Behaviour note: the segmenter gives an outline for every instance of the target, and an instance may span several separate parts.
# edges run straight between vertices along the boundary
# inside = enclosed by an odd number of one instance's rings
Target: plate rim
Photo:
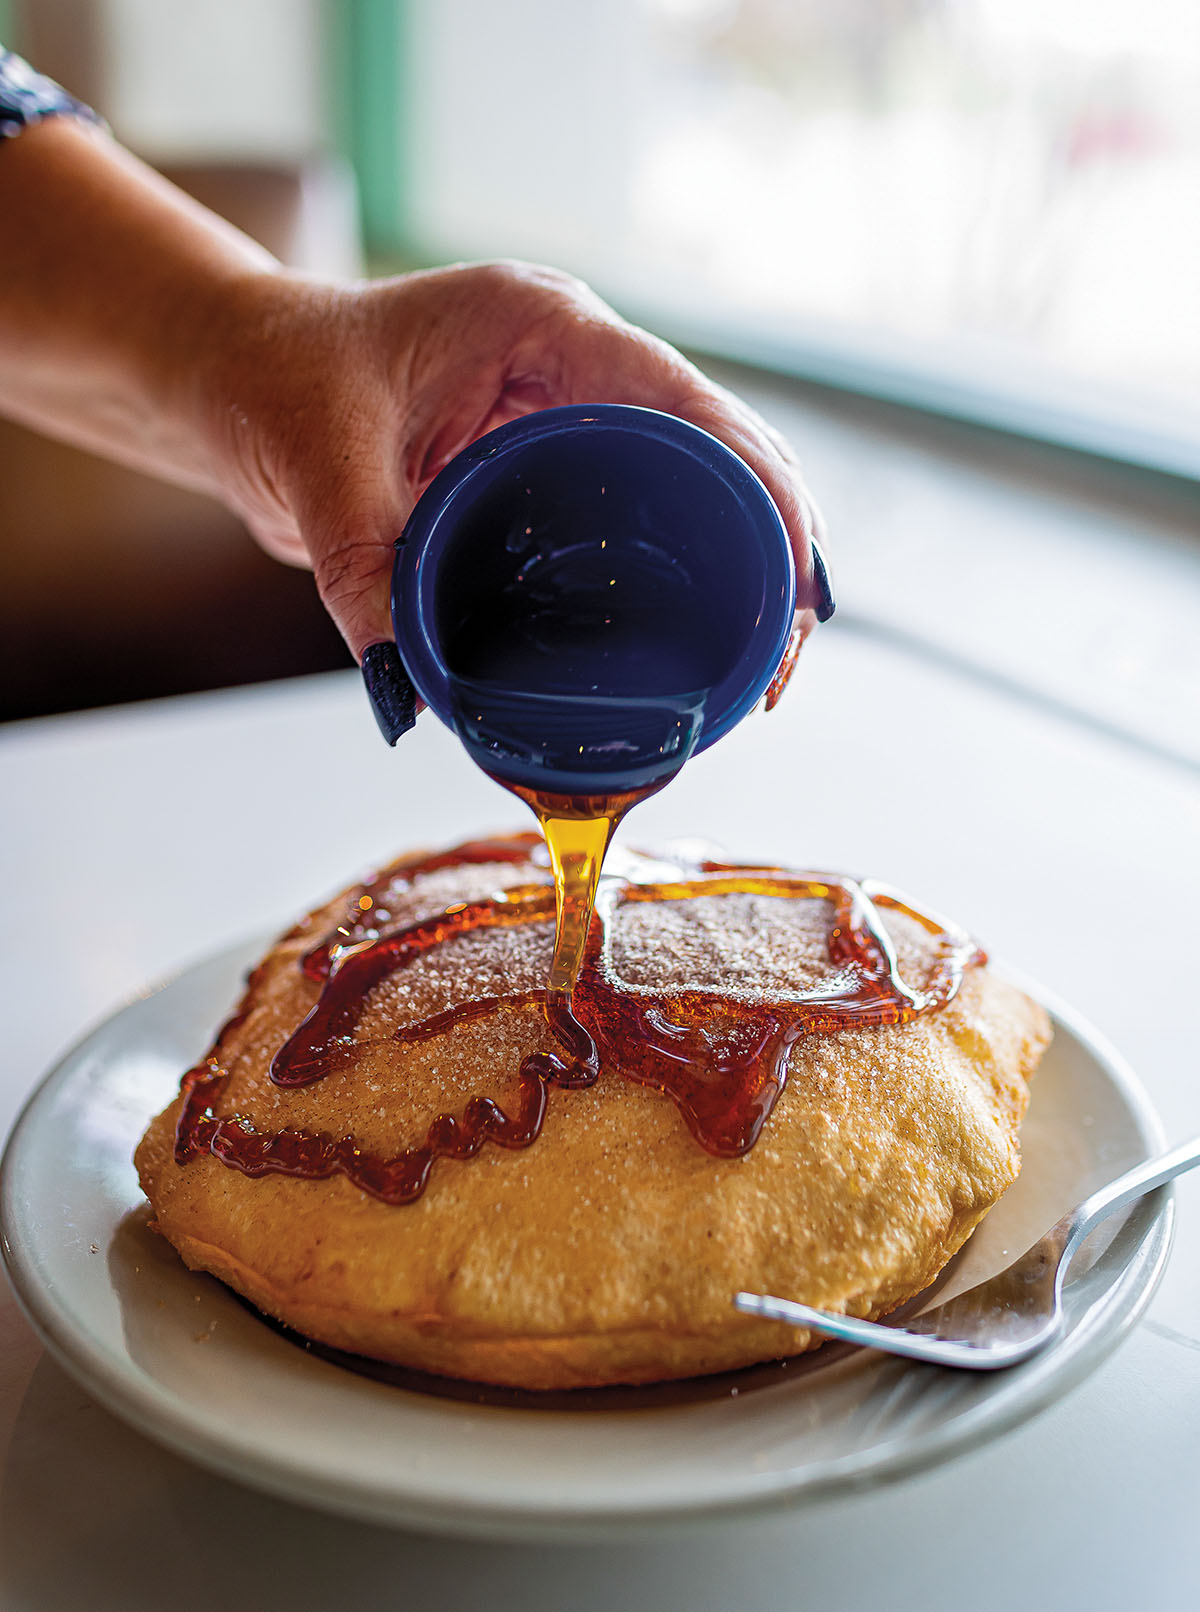
[[[1151,1210],[1135,1251],[1144,1273],[1129,1292],[1124,1269],[1108,1291],[1113,1299],[1051,1351],[1024,1364],[1017,1389],[999,1402],[992,1397],[910,1441],[892,1439],[867,1452],[851,1452],[799,1470],[794,1467],[739,1478],[738,1492],[676,1501],[595,1504],[541,1502],[536,1507],[463,1497],[450,1504],[443,1498],[340,1475],[328,1480],[318,1462],[308,1465],[214,1433],[168,1388],[73,1324],[71,1311],[40,1278],[35,1261],[8,1232],[20,1219],[14,1200],[26,1135],[91,1046],[119,1017],[206,967],[232,966],[262,950],[263,937],[257,934],[211,952],[127,997],[77,1038],[29,1093],[18,1114],[0,1159],[0,1253],[19,1307],[49,1355],[87,1392],[130,1427],[188,1461],[266,1494],[361,1521],[477,1539],[595,1541],[754,1515],[769,1515],[901,1481],[1006,1436],[1075,1388],[1119,1347],[1143,1315],[1163,1276],[1174,1237],[1174,1192],[1170,1183],[1140,1200]],[[1077,1010],[1018,970],[993,962],[996,972],[1041,1003],[1054,1021],[1089,1052],[1131,1111],[1137,1129],[1152,1151],[1166,1146],[1160,1120],[1149,1095],[1125,1058]]]

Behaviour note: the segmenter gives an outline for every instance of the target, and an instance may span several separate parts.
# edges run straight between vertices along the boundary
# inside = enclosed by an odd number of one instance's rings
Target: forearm
[[[69,118],[53,118],[0,145],[0,209],[5,243],[0,281],[0,410],[39,429],[177,482],[215,492],[218,485],[196,392],[210,346],[221,339],[241,285],[278,267],[263,249],[174,188],[100,131]]]
[[[358,286],[323,285],[287,273],[251,241],[188,199],[102,134],[58,116],[0,143],[0,409],[58,436],[168,479],[214,493],[242,516],[261,543],[280,559],[313,565],[321,594],[356,656],[390,636],[388,597],[393,546],[418,496],[443,464],[480,435],[531,409],[591,402],[624,403],[678,414],[723,440],[760,475],[789,529],[807,599],[820,600],[808,545],[817,520],[790,451],[753,413],[662,342],[624,322],[581,283],[552,269],[513,263],[461,265]],[[816,617],[807,607],[798,619],[800,637]]]

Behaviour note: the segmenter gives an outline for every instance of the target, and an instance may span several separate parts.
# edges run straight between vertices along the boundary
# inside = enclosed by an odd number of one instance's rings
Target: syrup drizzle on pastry
[[[533,1144],[542,1129],[550,1088],[590,1086],[603,1066],[671,1098],[698,1144],[717,1157],[738,1157],[752,1148],[784,1086],[790,1051],[800,1037],[853,1027],[904,1023],[944,1006],[958,992],[965,971],[987,959],[967,934],[874,881],[704,861],[663,863],[630,857],[631,876],[606,878],[599,887],[592,924],[584,936],[575,987],[559,1002],[576,1033],[550,1022],[564,1050],[532,1053],[520,1065],[516,1098],[506,1110],[490,1097],[473,1097],[460,1115],[436,1116],[421,1143],[390,1157],[363,1147],[353,1137],[296,1129],[262,1133],[244,1116],[217,1113],[229,1077],[220,1060],[221,1045],[245,1016],[262,970],[252,975],[241,1009],[220,1032],[212,1055],[184,1076],[174,1156],[181,1165],[205,1153],[253,1177],[276,1173],[320,1180],[338,1174],[387,1204],[403,1204],[421,1196],[436,1158],[470,1159],[488,1142],[516,1150]],[[446,909],[406,927],[389,926],[385,897],[401,875],[409,885],[423,873],[475,863],[527,862],[540,837],[532,834],[470,844],[385,875],[356,893],[348,919],[303,959],[303,973],[322,988],[313,1009],[274,1057],[270,1078],[281,1087],[305,1086],[353,1063],[359,1052],[353,1037],[375,986],[454,937],[483,929],[555,922],[555,895],[550,884],[523,885]],[[611,963],[612,922],[622,904],[745,894],[830,903],[833,919],[825,938],[834,976],[813,989],[762,1002],[703,988],[644,989],[617,981]],[[423,1041],[459,1024],[547,1001],[547,992],[527,990],[469,1000],[393,1031],[397,1043]],[[903,912],[933,938],[933,964],[919,989],[904,980],[879,909]]]

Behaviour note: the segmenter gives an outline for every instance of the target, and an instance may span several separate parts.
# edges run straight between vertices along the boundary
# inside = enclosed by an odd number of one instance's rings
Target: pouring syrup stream
[[[545,998],[545,1015],[552,1033],[571,1058],[576,1075],[574,1079],[560,1072],[559,1084],[591,1084],[599,1070],[600,1060],[595,1041],[574,1012],[574,998],[594,913],[597,890],[605,856],[616,829],[629,809],[664,786],[658,784],[642,790],[609,795],[571,796],[535,791],[513,785],[506,785],[532,809],[541,827],[550,859],[555,895],[555,939]]]

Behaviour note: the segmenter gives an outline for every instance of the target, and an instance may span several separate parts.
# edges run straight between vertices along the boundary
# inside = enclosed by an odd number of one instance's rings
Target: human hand
[[[392,547],[418,497],[439,469],[472,440],[505,421],[542,407],[579,403],[626,403],[663,410],[710,431],[747,460],[775,499],[795,549],[800,599],[793,650],[827,608],[828,592],[812,569],[811,541],[818,519],[787,445],[739,400],[713,384],[665,343],[626,323],[579,282],[555,270],[517,263],[463,265],[362,285],[325,286],[283,271],[262,249],[171,187],[101,132],[55,117],[22,135],[0,166],[0,209],[8,227],[0,320],[0,408],[36,427],[150,472],[224,498],[276,557],[313,566],[322,596],[357,658],[373,643],[390,642],[388,599]]]
[[[581,282],[549,268],[509,262],[455,266],[352,287],[328,287],[281,274],[253,275],[231,297],[193,383],[220,488],[268,551],[287,562],[312,565],[323,600],[358,660],[373,642],[390,639],[389,590],[393,545],[418,497],[441,468],[471,441],[507,421],[543,407],[592,402],[635,404],[674,414],[719,437],[756,471],[779,507],[796,556],[799,602],[791,656],[831,606],[823,573],[814,576],[810,539],[820,531],[818,515],[786,442],[734,395],[714,384],[667,344],[622,320]]]

